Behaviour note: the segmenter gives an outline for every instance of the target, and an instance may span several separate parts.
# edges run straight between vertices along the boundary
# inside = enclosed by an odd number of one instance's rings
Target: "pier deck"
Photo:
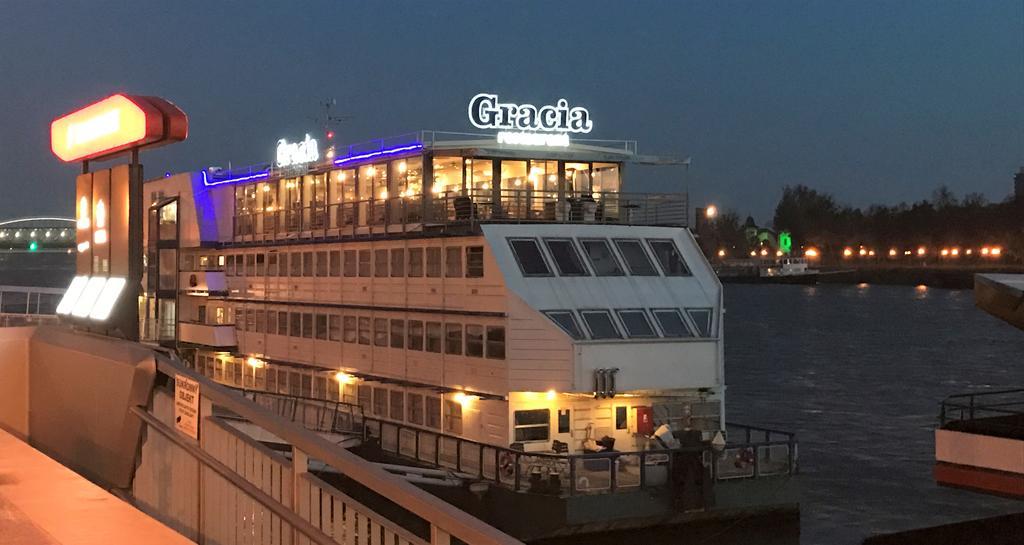
[[[7,545],[104,545],[112,543],[133,543],[159,545],[189,545],[191,541],[60,464],[4,430],[0,429],[0,541]]]

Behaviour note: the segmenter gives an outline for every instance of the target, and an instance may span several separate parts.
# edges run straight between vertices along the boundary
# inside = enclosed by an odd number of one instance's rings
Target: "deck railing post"
[[[431,545],[450,545],[451,541],[451,536],[446,532],[435,525],[431,525],[431,532],[430,541]]]

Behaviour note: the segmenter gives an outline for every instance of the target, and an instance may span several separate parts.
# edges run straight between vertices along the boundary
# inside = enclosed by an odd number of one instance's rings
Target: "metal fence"
[[[0,327],[9,327],[57,323],[59,320],[56,314],[56,308],[65,291],[64,288],[31,287],[19,286],[0,286]]]
[[[516,491],[561,496],[589,494],[606,494],[639,489],[671,487],[675,465],[700,463],[715,481],[796,474],[798,455],[796,437],[791,433],[736,424],[727,424],[728,443],[721,451],[706,445],[674,449],[576,454],[532,453],[466,439],[423,428],[366,416],[360,405],[248,390],[243,394],[256,403],[314,431],[357,435],[362,441],[376,442],[383,451],[394,456],[452,471],[466,478],[490,483]]]
[[[952,395],[941,402],[939,419],[941,428],[972,430],[1000,434],[1024,435],[1024,388]]]

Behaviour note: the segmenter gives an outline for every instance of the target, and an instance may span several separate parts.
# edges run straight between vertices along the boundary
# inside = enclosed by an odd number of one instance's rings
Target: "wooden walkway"
[[[102,489],[0,428],[0,542],[4,545],[107,545],[111,544],[194,545],[191,541]]]

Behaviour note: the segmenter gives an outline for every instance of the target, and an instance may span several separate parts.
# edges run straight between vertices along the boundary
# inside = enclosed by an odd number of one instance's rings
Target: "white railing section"
[[[64,288],[13,286],[1,285],[0,290],[0,327],[11,327],[55,323],[59,321],[55,313],[57,305],[65,292]]]

